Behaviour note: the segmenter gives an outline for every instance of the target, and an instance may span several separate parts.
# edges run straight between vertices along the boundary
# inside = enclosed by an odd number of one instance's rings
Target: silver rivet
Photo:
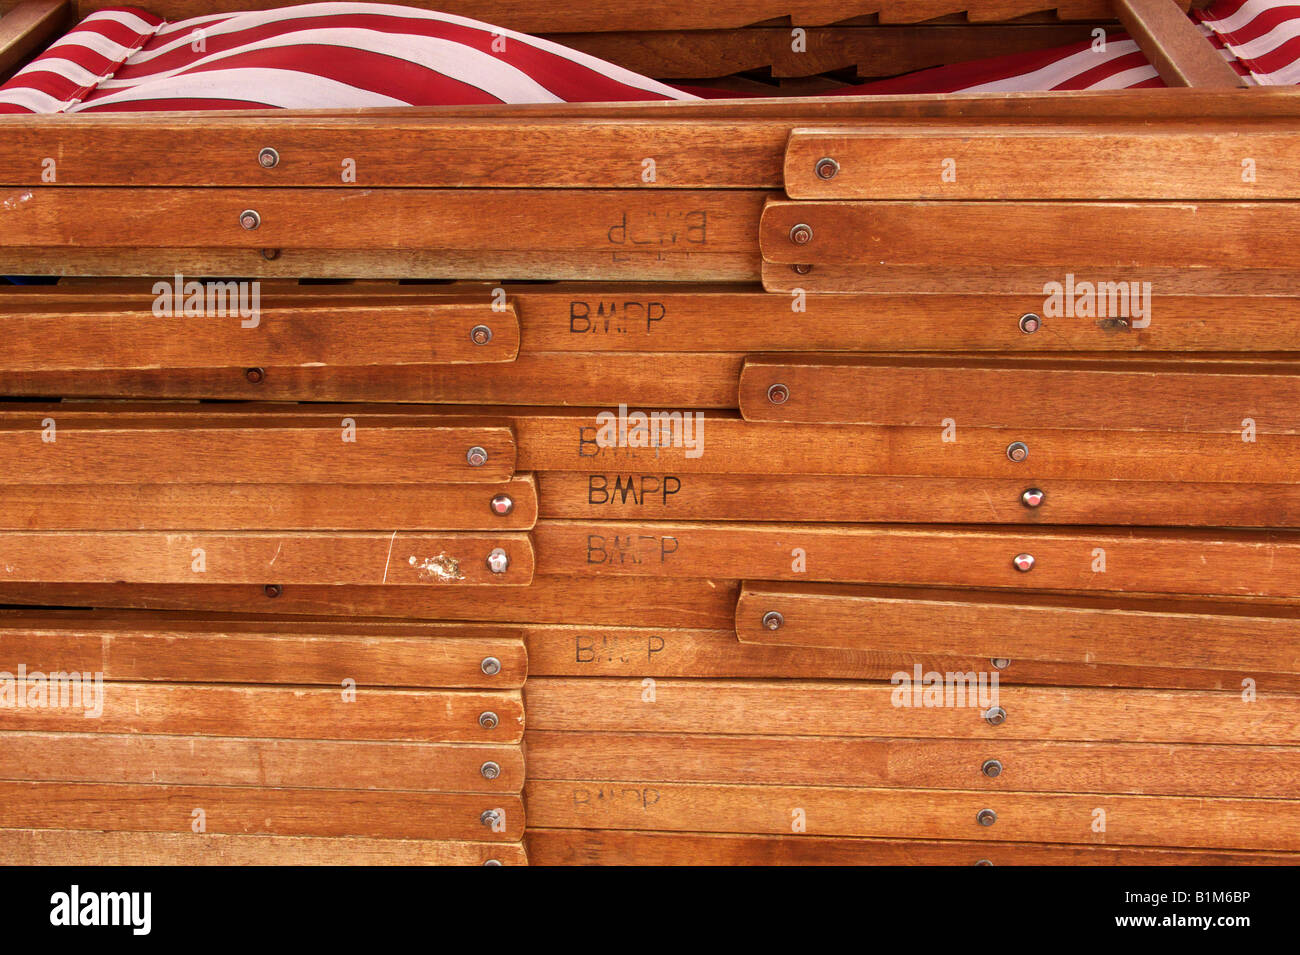
[[[478,717],[478,722],[481,727],[490,730],[496,728],[499,722],[498,715],[490,711],[485,711]]]
[[[490,342],[493,336],[492,330],[487,325],[476,325],[471,329],[470,336],[473,343],[477,345],[484,345]]]
[[[996,726],[1005,722],[1007,715],[1006,711],[1000,706],[994,706],[985,711],[982,715],[984,720],[990,724]]]
[[[977,866],[992,866],[993,864],[990,860],[986,859],[978,859],[975,864]]]
[[[976,818],[979,825],[986,827],[991,826],[997,821],[997,816],[996,812],[990,809],[982,809],[977,814]]]
[[[497,547],[488,553],[487,560],[487,565],[493,574],[504,574],[508,570],[510,561],[507,552],[502,548]]]
[[[1037,314],[1031,313],[1026,313],[1021,316],[1018,322],[1019,327],[1022,332],[1026,334],[1034,334],[1041,326],[1041,319]]]
[[[488,859],[483,862],[483,866],[501,866],[502,864],[499,860],[495,859]]]
[[[1029,488],[1022,492],[1021,499],[1023,505],[1028,508],[1036,508],[1042,505],[1045,498],[1045,492],[1038,488]]]
[[[500,673],[502,667],[498,658],[491,656],[487,656],[481,662],[481,671],[486,675],[492,676]]]
[[[995,778],[1001,775],[1003,767],[999,760],[993,759],[989,759],[982,764],[981,771],[986,777]]]
[[[480,766],[480,772],[484,779],[493,780],[500,776],[501,769],[498,763],[491,761],[486,761]]]
[[[497,494],[491,499],[490,506],[493,513],[499,516],[505,516],[510,514],[514,508],[514,503],[511,497],[505,494]]]
[[[782,613],[775,611],[767,611],[762,618],[762,624],[764,628],[770,631],[776,631],[783,625],[784,619]]]
[[[810,242],[813,237],[813,231],[811,226],[805,223],[800,223],[793,226],[790,231],[790,238],[791,242],[797,245],[804,245]]]
[[[274,148],[266,147],[261,149],[258,155],[258,161],[259,165],[265,168],[273,168],[278,165],[280,157],[277,151]]]
[[[482,812],[480,816],[480,823],[485,827],[495,827],[500,819],[500,814],[495,810],[489,809]]]
[[[1025,553],[1019,553],[1013,559],[1013,566],[1022,573],[1026,573],[1032,570],[1035,565],[1035,559],[1031,554]]]
[[[1007,447],[1006,452],[1007,457],[1012,461],[1017,463],[1022,462],[1028,457],[1029,449],[1025,443],[1017,441],[1012,443]]]
[[[467,450],[466,457],[468,464],[472,467],[481,467],[486,464],[488,457],[486,450],[480,446],[473,446]]]
[[[835,177],[840,168],[838,162],[831,157],[819,159],[815,166],[815,173],[817,177],[823,180],[829,180]]]
[[[769,387],[766,394],[769,402],[773,404],[783,404],[789,399],[789,390],[786,385],[779,383],[775,383]]]
[[[260,215],[254,210],[248,209],[240,213],[239,220],[241,226],[246,230],[254,230],[258,228],[260,224]]]
[[[1002,670],[1008,667],[1011,661],[1009,658],[993,658],[989,661],[993,667],[998,670]]]

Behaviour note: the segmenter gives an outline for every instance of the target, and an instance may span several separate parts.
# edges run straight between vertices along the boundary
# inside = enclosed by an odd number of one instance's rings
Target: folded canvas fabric
[[[170,23],[139,8],[104,9],[90,15],[0,87],[0,113],[107,112],[161,110],[214,110],[633,101],[695,99],[694,94],[552,42],[461,17],[395,5],[338,2],[310,4],[266,11],[211,15]],[[1111,33],[1105,40],[942,67],[837,90],[834,95],[1118,89],[1164,85],[1135,43],[1123,33]],[[1300,6],[1275,0],[1222,0],[1196,15],[1202,30],[1249,83],[1274,85],[1300,82]]]

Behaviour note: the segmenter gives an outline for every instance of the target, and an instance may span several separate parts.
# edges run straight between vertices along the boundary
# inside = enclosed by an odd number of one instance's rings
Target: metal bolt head
[[[490,342],[493,336],[492,330],[488,326],[479,324],[473,327],[470,333],[471,341],[477,345],[484,345]]]
[[[273,248],[262,248],[261,253],[263,258],[269,261],[273,261],[279,258],[282,250]]]
[[[782,614],[777,611],[767,611],[762,618],[762,624],[764,628],[770,631],[776,631],[783,625],[784,619]]]
[[[466,460],[470,467],[482,467],[487,463],[488,455],[485,449],[480,446],[473,446],[468,449],[466,453]]]
[[[280,156],[274,148],[266,147],[261,149],[258,155],[258,164],[264,168],[273,168],[278,165]]]
[[[789,389],[785,384],[775,383],[768,388],[767,393],[767,398],[770,403],[779,405],[785,403],[789,397]]]
[[[806,245],[813,239],[813,231],[811,226],[805,223],[800,223],[793,226],[790,231],[790,238],[791,242],[797,245]]]
[[[500,817],[497,811],[489,809],[482,812],[480,816],[480,823],[485,827],[491,827],[497,824]]]
[[[486,761],[480,766],[480,772],[484,779],[493,780],[500,776],[501,769],[498,763],[491,761]]]
[[[1025,313],[1019,319],[1018,324],[1021,331],[1026,334],[1034,334],[1041,326],[1041,319],[1036,313]]]
[[[1013,565],[1015,569],[1023,573],[1031,571],[1035,565],[1035,559],[1032,554],[1024,553],[1019,553],[1013,559]]]
[[[991,809],[982,809],[977,814],[976,819],[979,825],[986,827],[992,826],[997,820],[997,813]]]
[[[244,374],[247,381],[254,384],[260,383],[264,380],[265,374],[263,369],[259,367],[253,367],[245,370]]]
[[[264,586],[264,593],[267,598],[278,598],[282,593],[282,586],[277,584],[269,584]]]
[[[1027,459],[1029,452],[1028,446],[1022,442],[1016,441],[1007,446],[1006,453],[1007,457],[1012,461],[1017,463],[1022,462]]]
[[[492,676],[500,673],[502,667],[499,659],[492,656],[487,656],[481,662],[481,671],[486,675]]]
[[[498,547],[489,552],[486,562],[488,567],[493,574],[504,574],[508,570],[510,561],[507,552],[502,548]]]
[[[792,264],[791,267],[792,271],[800,275],[805,275],[811,273],[814,268],[812,264]]]
[[[1029,488],[1022,492],[1021,499],[1022,503],[1025,507],[1033,509],[1041,506],[1045,498],[1045,492],[1038,488]]]
[[[1006,720],[1007,716],[1005,709],[1000,706],[994,706],[985,711],[982,715],[984,720],[991,725],[995,726],[1000,725]]]
[[[835,177],[839,171],[840,167],[837,161],[830,157],[826,157],[819,160],[815,165],[815,173],[819,179],[825,180],[829,180]]]
[[[494,496],[490,502],[490,508],[493,513],[499,516],[507,516],[513,511],[514,503],[512,498],[509,495],[501,493]]]
[[[254,210],[248,209],[240,213],[239,220],[241,227],[247,230],[254,230],[258,228],[260,224],[260,215]]]
[[[993,778],[1000,776],[1003,768],[999,760],[995,759],[989,759],[982,764],[981,771],[986,777]]]
[[[497,714],[491,711],[484,711],[479,715],[478,722],[481,727],[489,730],[494,729],[499,725],[499,719]]]
[[[1002,670],[1009,666],[1011,661],[1009,658],[993,658],[989,661],[993,667],[998,670]]]
[[[503,865],[499,860],[495,859],[488,859],[483,862],[483,866],[487,867],[490,866],[495,867]]]
[[[986,859],[978,859],[975,864],[977,866],[993,866],[993,864],[990,860]]]

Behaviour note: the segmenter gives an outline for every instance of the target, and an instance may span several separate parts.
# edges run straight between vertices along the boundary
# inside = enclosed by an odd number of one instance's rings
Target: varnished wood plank
[[[521,475],[499,484],[441,483],[409,484],[50,484],[6,485],[0,496],[0,528],[7,530],[162,530],[179,527],[195,530],[360,530],[382,527],[440,530],[517,531],[530,529],[537,517],[537,492],[533,475]],[[505,516],[491,508],[492,499],[503,494],[511,498],[512,508]]]
[[[912,525],[834,525],[541,521],[533,531],[539,573],[605,576],[689,577],[975,587],[1286,597],[1300,596],[1300,538],[1288,532],[1145,531],[1095,528],[1086,530],[919,527]],[[1021,556],[1028,556],[1027,566],[1016,566]]]
[[[1245,87],[1246,83],[1227,62],[1185,14],[1185,9],[1173,0],[1115,0],[1115,13],[1167,85],[1188,87],[1229,88]]]
[[[200,297],[200,315],[182,315],[190,294],[163,280],[155,285],[163,312],[109,309],[76,311],[26,311],[0,299],[0,332],[6,344],[0,351],[0,372],[146,370],[153,369],[239,369],[278,367],[451,365],[511,362],[517,357],[519,342],[518,318],[512,302],[497,310],[487,302],[431,301],[380,306],[350,305],[346,311],[328,307],[317,308],[260,306],[260,292],[230,288],[210,306]],[[471,339],[471,329],[480,326],[490,329],[490,340],[480,346]]]
[[[1045,792],[1207,796],[1294,799],[1300,788],[1300,747],[1011,741],[866,739],[816,736],[787,737],[555,732],[530,730],[527,735],[529,780],[573,780],[648,781],[760,785],[835,786],[899,789],[972,790],[988,792]],[[982,768],[992,759],[998,763],[998,775],[991,777]]]
[[[71,8],[67,0],[23,0],[9,7],[0,18],[0,80],[6,79],[32,55],[36,53],[57,36],[71,15]]]
[[[406,624],[370,631],[312,619],[272,629],[253,621],[199,623],[156,615],[117,625],[107,624],[92,613],[52,618],[0,616],[0,669],[14,674],[22,663],[29,671],[102,673],[107,681],[136,681],[287,684],[340,686],[348,679],[361,686],[473,688],[502,689],[522,686],[527,675],[527,656],[520,629],[497,626]],[[483,662],[495,659],[494,673],[485,672]]]
[[[805,422],[856,422],[881,425],[924,426],[947,420],[974,427],[1051,427],[1098,430],[1196,431],[1241,434],[1244,419],[1254,420],[1257,431],[1295,433],[1300,423],[1300,379],[1290,366],[1263,367],[1230,363],[1175,366],[1147,363],[1044,361],[1034,364],[979,359],[889,360],[812,356],[802,359],[748,358],[740,378],[739,407],[745,419]],[[772,389],[780,384],[780,403],[774,402]]]
[[[1026,129],[989,128],[890,130],[815,128],[794,129],[787,148],[784,175],[787,194],[796,199],[1008,200],[1013,199],[1293,199],[1300,195],[1295,179],[1300,169],[1300,138],[1287,132],[1255,130],[1214,132],[1153,127],[1116,132],[1076,126]],[[826,158],[838,164],[831,179],[818,175],[816,165]]]
[[[682,474],[669,467],[651,471],[614,468],[588,472],[544,472],[537,475],[541,501],[540,516],[546,519],[625,519],[739,521],[792,521],[1094,525],[1277,527],[1300,526],[1300,485],[1234,484],[1229,494],[1221,484],[1118,481],[1029,481],[1012,478],[934,478],[813,475],[773,475]],[[1024,493],[1035,489],[1042,493],[1037,506],[1026,506]]]
[[[953,839],[1293,851],[1300,847],[1300,800],[1163,797],[1087,794],[989,793],[953,791],[870,789],[587,781],[559,782],[533,780],[525,788],[530,823],[549,828],[611,828],[709,832],[724,826],[730,831],[791,835],[800,821],[808,834],[921,839]],[[986,808],[996,812],[996,823],[982,826],[975,817]],[[1098,808],[1105,813],[1105,831],[1093,831]]]
[[[353,837],[234,835],[217,833],[125,832],[101,832],[74,830],[0,829],[0,860],[12,865],[180,865],[485,865],[490,860],[503,865],[527,865],[523,844],[445,841],[425,839],[377,839]]]
[[[995,727],[984,720],[982,706],[894,705],[912,698],[909,685],[780,681],[655,680],[653,702],[640,679],[531,679],[525,690],[530,731],[702,733],[748,735],[827,736],[1152,742],[1221,743],[1227,739],[1238,745],[1294,745],[1300,738],[1300,696],[1271,694],[1246,702],[1240,690],[1220,692],[1052,687],[998,686],[998,703],[1007,713],[1005,721]],[[977,702],[973,679],[969,694],[962,693],[962,702]],[[991,691],[991,673],[986,673],[986,689]]]
[[[531,859],[537,865],[768,865],[972,865],[983,862],[999,865],[1217,865],[1294,864],[1300,857],[1293,853],[1275,853],[1134,847],[1048,845],[1044,844],[823,837],[802,835],[796,837],[708,833],[682,833],[530,827],[527,840]]]
[[[1189,602],[1171,610],[1108,602],[1100,605],[1078,598],[1026,598],[973,592],[917,592],[884,595],[841,588],[783,588],[762,584],[746,584],[737,605],[736,631],[743,642],[917,653],[922,656],[970,654],[979,657],[1164,667],[1212,669],[1228,659],[1245,670],[1300,673],[1300,659],[1296,647],[1300,618],[1292,608],[1260,608],[1227,614]],[[781,615],[776,630],[764,624],[767,613]]]
[[[1295,269],[1300,266],[1300,205],[1244,202],[1182,203],[968,202],[770,201],[764,209],[759,237],[764,259],[771,263],[972,268],[988,266],[1058,268],[1063,283],[1067,273],[1108,281],[1148,279],[1145,269]],[[790,237],[798,224],[811,226],[811,239],[798,245]]]
[[[366,584],[392,586],[526,585],[532,579],[534,558],[528,534],[455,534],[400,532],[267,532],[0,531],[0,575],[11,581],[119,582],[190,584]],[[507,565],[499,572],[489,568],[489,556],[504,550]]]
[[[176,736],[206,736],[310,739],[317,738],[430,742],[514,743],[522,737],[523,711],[519,691],[403,690],[340,687],[331,689],[180,684],[104,683],[101,696],[87,680],[85,694],[101,707],[100,716],[87,717],[95,706],[0,706],[0,729],[34,732],[70,732],[137,733]],[[33,695],[32,685],[46,684],[32,673],[27,682],[10,681],[15,700]],[[496,712],[499,722],[491,728],[478,722],[482,712]]]
[[[456,794],[231,787],[18,782],[0,781],[0,825],[7,829],[116,829],[140,832],[182,832],[190,836],[194,810],[201,809],[207,832],[219,833],[413,838],[428,837],[452,841],[517,842],[523,833],[523,805],[518,796],[507,794]],[[503,809],[505,818],[501,832],[480,822],[480,814],[491,809]]]
[[[366,408],[353,406],[329,422],[290,417],[278,421],[228,418],[223,412],[195,412],[194,418],[160,421],[152,414],[116,414],[98,423],[81,418],[84,405],[7,406],[0,415],[0,472],[8,484],[84,484],[92,475],[95,483],[136,484],[146,475],[149,483],[316,484],[351,483],[500,482],[514,473],[514,440],[509,428],[501,423],[458,423],[447,426],[434,422],[394,428],[366,420]],[[477,445],[487,452],[487,461],[477,468],[468,464],[467,450]],[[142,460],[153,466],[142,472]]]
[[[499,746],[304,740],[7,732],[0,733],[1,777],[8,780],[62,782],[140,783],[258,787],[280,789],[308,788],[483,793],[519,793],[524,779],[524,760],[520,746]],[[491,762],[499,773],[491,780],[484,775],[482,766]]]

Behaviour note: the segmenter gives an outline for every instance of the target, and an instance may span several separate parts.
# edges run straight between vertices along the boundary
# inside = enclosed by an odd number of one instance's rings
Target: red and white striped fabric
[[[316,3],[261,12],[209,15],[170,24],[138,8],[116,8],[93,13],[0,88],[0,113],[285,108],[320,108],[497,103],[603,102],[697,98],[695,93],[667,85],[558,44],[460,17],[386,3]],[[1164,85],[1135,43],[1123,33],[1112,33],[1105,40],[942,67],[835,91],[837,95],[1121,89]],[[1196,17],[1204,34],[1249,82],[1268,86],[1300,83],[1300,5],[1279,0],[1220,0]]]

